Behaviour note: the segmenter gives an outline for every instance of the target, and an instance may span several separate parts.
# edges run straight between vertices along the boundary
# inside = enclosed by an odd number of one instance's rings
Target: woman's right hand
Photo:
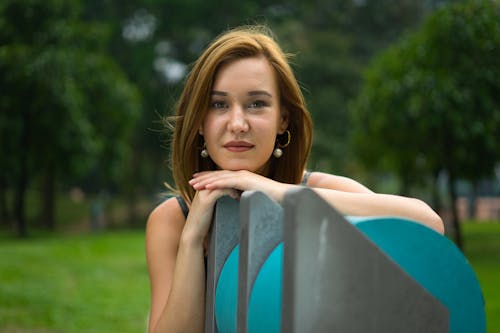
[[[226,195],[236,199],[239,198],[239,194],[237,190],[228,188],[223,188],[221,189],[205,190],[200,190],[196,192],[190,207],[190,209],[181,237],[181,241],[187,241],[192,244],[192,243],[203,245],[204,240],[209,230],[212,219],[214,207],[215,204],[218,199]]]

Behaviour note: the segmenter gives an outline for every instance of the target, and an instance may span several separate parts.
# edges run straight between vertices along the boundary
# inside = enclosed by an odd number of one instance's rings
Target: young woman
[[[243,27],[226,32],[213,41],[196,62],[187,78],[176,109],[172,146],[171,165],[178,195],[160,204],[149,216],[146,233],[146,247],[151,286],[151,301],[149,332],[202,332],[204,328],[205,280],[204,250],[216,200],[225,194],[237,198],[243,190],[260,190],[280,203],[287,189],[304,184],[312,188],[324,199],[345,215],[390,215],[413,219],[443,234],[443,223],[437,214],[424,203],[416,199],[375,193],[352,179],[318,172],[306,173],[305,168],[311,145],[311,119],[299,87],[285,55],[266,29],[258,27]]]

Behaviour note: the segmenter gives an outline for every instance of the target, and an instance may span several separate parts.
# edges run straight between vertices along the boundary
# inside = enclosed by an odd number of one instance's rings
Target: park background
[[[0,3],[0,332],[144,332],[150,297],[144,253],[144,229],[148,212],[166,196],[165,182],[171,182],[168,161],[169,137],[161,119],[171,113],[189,67],[209,41],[226,29],[245,24],[264,24],[270,27],[285,50],[293,55],[292,63],[311,111],[315,128],[312,154],[308,168],[344,175],[358,180],[377,191],[415,196],[428,202],[445,219],[447,234],[458,245],[474,267],[485,296],[489,332],[500,332],[500,99],[500,5],[498,1],[380,0],[249,1],[157,0],[129,1],[105,0],[5,0]]]

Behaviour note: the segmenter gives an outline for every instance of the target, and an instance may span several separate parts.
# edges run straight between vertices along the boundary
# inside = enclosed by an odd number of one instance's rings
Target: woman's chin
[[[226,163],[224,164],[216,166],[221,170],[236,171],[247,171],[258,174],[263,175],[265,175],[269,169],[269,165],[267,164],[263,166],[260,166],[250,165],[247,163],[244,164],[240,163]]]
[[[255,172],[259,169],[255,167],[247,164],[235,163],[224,163],[226,164],[218,165],[218,169],[232,171],[241,171],[243,170],[253,172]]]

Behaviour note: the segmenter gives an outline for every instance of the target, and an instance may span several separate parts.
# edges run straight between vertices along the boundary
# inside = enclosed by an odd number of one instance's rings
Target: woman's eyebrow
[[[257,91],[252,91],[248,92],[248,95],[251,96],[261,95],[265,95],[269,97],[274,97],[270,93],[264,90],[255,90]]]
[[[272,98],[274,96],[268,92],[264,90],[257,90],[253,91],[249,91],[247,94],[250,96],[253,96],[264,95]],[[211,95],[220,96],[228,96],[228,94],[227,92],[214,90],[214,91],[211,92]]]
[[[215,91],[215,90],[211,92],[211,95],[226,96],[228,96],[228,93],[227,92],[219,91]]]

